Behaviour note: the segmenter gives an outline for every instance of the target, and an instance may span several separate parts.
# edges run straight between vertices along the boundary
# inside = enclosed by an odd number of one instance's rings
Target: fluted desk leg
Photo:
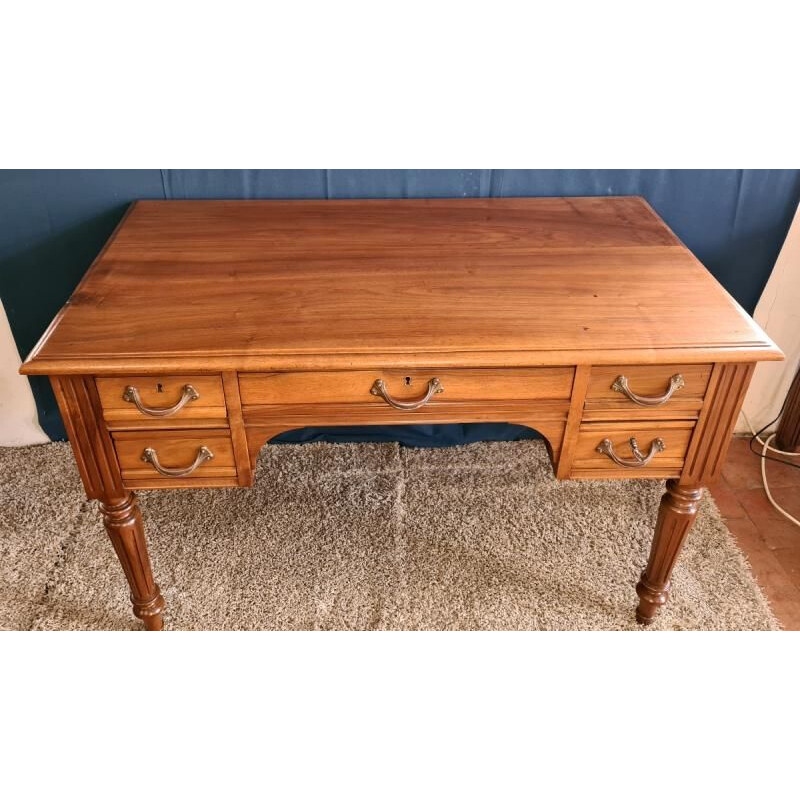
[[[148,630],[161,630],[163,626],[164,601],[157,585],[154,581],[145,539],[141,515],[135,495],[130,491],[126,497],[116,502],[100,504],[105,526],[127,578],[130,588],[134,614],[141,619]]]
[[[702,487],[680,485],[675,479],[667,481],[667,489],[661,500],[655,533],[647,565],[636,588],[637,593],[640,599],[636,613],[637,621],[642,624],[649,624],[659,609],[667,602],[669,595],[671,573],[689,531],[695,520],[702,495]]]

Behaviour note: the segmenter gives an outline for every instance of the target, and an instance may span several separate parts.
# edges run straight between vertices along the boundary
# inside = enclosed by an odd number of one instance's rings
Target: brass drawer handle
[[[635,438],[631,436],[629,443],[634,457],[629,459],[620,457],[614,451],[613,444],[610,439],[605,439],[597,446],[596,451],[606,455],[620,466],[630,468],[639,468],[647,466],[657,453],[662,452],[666,449],[664,442],[661,438],[656,438],[651,442],[649,453],[645,454],[639,449],[638,444]]]
[[[433,395],[445,391],[438,377],[434,377],[429,382],[426,394],[419,401],[400,401],[393,398],[389,393],[383,380],[377,379],[374,383],[370,391],[372,395],[381,396],[390,405],[395,408],[401,410],[415,410],[425,405],[432,399]]]
[[[189,476],[205,462],[214,458],[214,454],[205,446],[201,446],[198,450],[195,460],[190,466],[183,468],[168,468],[164,467],[159,463],[155,449],[149,447],[144,450],[141,457],[143,461],[151,463],[157,472],[167,477],[173,477],[177,478]]]
[[[189,402],[198,399],[200,395],[190,383],[183,386],[181,398],[172,406],[164,408],[156,408],[145,406],[142,402],[137,389],[133,386],[126,386],[122,396],[123,401],[134,403],[140,412],[149,416],[156,417],[167,417],[178,412]]]
[[[612,390],[625,394],[630,400],[638,405],[651,407],[655,406],[659,406],[667,402],[677,390],[683,388],[685,384],[682,374],[675,374],[670,378],[668,390],[662,395],[655,397],[642,396],[635,393],[629,388],[628,380],[626,376],[622,375],[618,376],[612,385]]]

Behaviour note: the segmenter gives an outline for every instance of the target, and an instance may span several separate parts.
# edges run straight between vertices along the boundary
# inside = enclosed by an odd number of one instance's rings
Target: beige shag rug
[[[268,446],[261,452],[254,489],[140,492],[156,578],[167,601],[167,629],[333,629],[450,630],[505,629],[634,630],[635,583],[647,556],[663,482],[556,482],[541,441],[486,443],[451,449],[407,449],[391,444],[320,444]],[[26,448],[0,448],[0,629],[138,629],[130,609],[127,585],[94,503],[86,502],[69,447],[58,443]],[[674,574],[672,600],[650,629],[779,629],[778,624],[712,501],[706,499]]]

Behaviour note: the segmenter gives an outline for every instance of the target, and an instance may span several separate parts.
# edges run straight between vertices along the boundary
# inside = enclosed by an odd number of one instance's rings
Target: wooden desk
[[[164,602],[153,577],[134,489],[250,486],[258,450],[280,431],[305,426],[504,421],[531,426],[545,436],[556,475],[565,479],[667,478],[650,558],[638,584],[638,621],[648,623],[668,598],[670,573],[696,514],[703,484],[717,477],[755,363],[783,355],[640,197],[592,198],[333,201],[141,201],[134,205],[22,368],[22,373],[50,375],[88,497],[99,500],[108,532],[129,581],[134,612],[149,629],[161,629]]]

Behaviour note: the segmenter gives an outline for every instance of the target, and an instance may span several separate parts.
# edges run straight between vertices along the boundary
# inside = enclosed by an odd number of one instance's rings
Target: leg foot
[[[147,630],[155,631],[159,631],[163,629],[163,612],[165,604],[159,588],[157,584],[153,584],[155,594],[149,602],[142,602],[136,599],[132,593],[131,598],[133,606],[134,614],[142,620]]]
[[[636,611],[636,618],[638,623],[644,625],[650,624],[655,616],[659,609],[665,605],[669,597],[669,581],[660,590],[647,582],[645,572],[643,572],[636,587],[636,591],[639,597],[639,604]]]
[[[154,581],[145,539],[141,515],[134,493],[100,504],[105,526],[122,566],[131,590],[131,599],[134,614],[141,619],[148,630],[161,630],[163,626],[164,601],[159,589]]]
[[[665,605],[669,597],[670,575],[688,533],[695,519],[702,494],[702,488],[698,486],[680,485],[676,479],[667,481],[667,489],[661,500],[655,533],[647,566],[636,587],[639,600],[636,616],[638,623],[645,625],[651,622],[660,608]]]

